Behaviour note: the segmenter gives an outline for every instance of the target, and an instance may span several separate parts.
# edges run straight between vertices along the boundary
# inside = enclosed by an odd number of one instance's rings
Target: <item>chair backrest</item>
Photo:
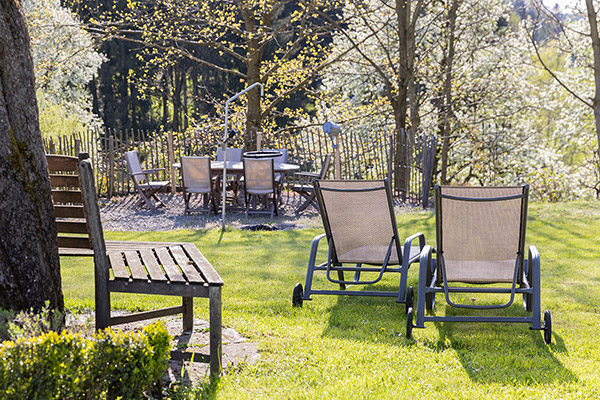
[[[317,199],[326,234],[331,244],[330,248],[334,253],[332,259],[341,262],[362,262],[367,263],[373,260],[382,261],[392,240],[396,238],[396,246],[391,249],[396,253],[400,261],[401,255],[390,187],[388,182],[383,180],[317,180],[313,181]]]
[[[230,162],[237,162],[242,161],[243,149],[239,148],[227,148],[227,161]],[[223,151],[221,147],[218,147],[216,153],[216,161],[223,161]]]
[[[211,189],[212,185],[212,178],[210,161],[210,157],[181,157],[182,177],[182,181],[184,189],[188,188]]]
[[[129,172],[135,184],[146,181],[146,177],[145,174],[139,174],[143,172],[138,156],[137,151],[133,150],[125,153],[125,157],[128,167]]]
[[[274,164],[273,159],[269,158],[261,159],[257,159],[243,158],[245,190],[248,192],[259,191],[274,191]]]
[[[442,255],[446,274],[447,281],[475,283],[512,282],[516,266],[518,268],[517,281],[521,281],[524,253],[528,186],[504,187],[484,187],[436,186],[436,212],[437,254]],[[442,278],[441,263],[438,277]]]
[[[317,179],[326,179],[330,167],[332,154],[327,154],[323,162],[321,169],[319,173],[319,178]]]
[[[92,249],[87,220],[87,213],[82,193],[79,169],[79,158],[70,156],[47,154],[46,156],[52,192],[52,196],[57,227],[59,251],[61,255],[68,255],[72,254],[82,255],[81,249]],[[81,157],[87,156],[82,153]],[[88,256],[93,253],[87,252]]]
[[[283,163],[287,163],[288,155],[288,149],[263,149],[263,151],[276,151],[281,153],[281,155],[273,158],[275,164]]]

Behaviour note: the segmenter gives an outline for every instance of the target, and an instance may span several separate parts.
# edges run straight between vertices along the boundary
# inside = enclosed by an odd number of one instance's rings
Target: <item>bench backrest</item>
[[[58,237],[59,253],[63,255],[91,255],[92,243],[90,239],[89,228],[87,221],[87,212],[82,193],[78,157],[49,154],[46,155],[52,192]]]

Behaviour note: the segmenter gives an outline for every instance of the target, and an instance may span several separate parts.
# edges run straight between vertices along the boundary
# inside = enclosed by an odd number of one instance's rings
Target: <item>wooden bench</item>
[[[221,336],[221,294],[223,280],[193,243],[184,243],[105,241],[104,239],[91,163],[84,153],[79,158],[66,156],[48,155],[47,158],[58,230],[59,252],[61,256],[93,256],[95,267],[95,291],[96,329],[175,314],[183,313],[183,331],[193,331],[193,297],[209,298],[210,356],[178,351],[171,352],[172,358],[209,362],[211,374],[218,374],[221,370],[222,341]],[[182,296],[182,305],[178,306],[114,317],[110,315],[110,292]]]

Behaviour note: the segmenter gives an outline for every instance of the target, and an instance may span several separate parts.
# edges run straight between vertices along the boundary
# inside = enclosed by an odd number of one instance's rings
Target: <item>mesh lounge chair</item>
[[[551,342],[551,315],[547,309],[544,313],[544,325],[540,320],[541,307],[540,290],[540,256],[535,246],[529,246],[528,259],[524,259],[528,190],[528,186],[508,187],[436,187],[436,214],[437,252],[430,246],[426,246],[421,253],[416,316],[416,324],[413,326],[413,308],[409,309],[407,320],[407,337],[411,336],[413,327],[423,328],[426,321],[473,322],[500,322],[531,323],[531,329],[544,331],[544,339],[547,344]],[[525,309],[532,312],[531,317],[487,316],[425,316],[425,310],[434,310],[435,294],[443,291],[447,305],[471,309],[495,309],[509,307],[513,302],[516,294],[522,294]],[[451,293],[494,293],[511,295],[506,303],[485,305],[464,304],[452,301]],[[407,297],[412,297],[412,291],[410,287]],[[412,298],[406,301],[412,303]]]
[[[419,254],[426,244],[422,233],[415,234],[406,239],[402,248],[397,228],[389,182],[381,180],[355,180],[351,181],[335,180],[327,181],[315,180],[314,187],[323,222],[325,233],[315,237],[312,243],[304,289],[299,282],[294,289],[292,300],[294,306],[302,306],[303,300],[310,300],[312,294],[335,295],[354,295],[396,297],[398,302],[404,303],[409,265],[419,260]],[[378,283],[386,272],[400,273],[400,282],[398,291],[385,291],[347,290],[346,285],[365,285]],[[325,271],[328,281],[339,285],[339,290],[312,289],[313,274],[317,271]],[[319,241],[327,238],[328,246],[327,261],[317,265],[316,260]],[[353,273],[353,278],[347,280],[344,276],[344,272]],[[420,240],[418,248],[411,245],[416,239]]]
[[[251,213],[269,213],[271,218],[278,213],[277,205],[278,201],[278,194],[274,178],[274,164],[273,159],[259,159],[243,158],[244,172],[244,192],[247,217]],[[256,203],[259,198],[264,199],[266,205],[270,202],[272,202],[271,206],[262,210],[259,210]],[[251,203],[253,203],[253,207],[249,208]]]
[[[156,208],[154,200],[159,204],[164,206],[164,204],[155,194],[169,185],[169,181],[149,181],[148,176],[165,169],[156,169],[142,170],[136,150],[125,152],[125,157],[132,180],[136,191],[141,198],[135,206],[145,204],[152,209]]]
[[[182,179],[183,193],[185,206],[184,213],[187,214],[194,211],[211,212],[208,206],[209,200],[212,206],[212,210],[217,213],[217,188],[215,188],[216,183],[212,178],[211,166],[209,157],[182,157],[181,161],[182,171]],[[204,208],[198,208],[194,209],[190,208],[191,195],[203,195]]]

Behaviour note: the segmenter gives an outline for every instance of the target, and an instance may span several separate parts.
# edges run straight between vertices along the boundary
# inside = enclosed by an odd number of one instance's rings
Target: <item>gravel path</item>
[[[138,198],[136,194],[123,197],[114,197],[110,199],[100,199],[100,207],[103,229],[110,231],[167,231],[179,229],[208,229],[221,227],[221,214],[192,213],[191,215],[184,215],[184,202],[181,194],[160,194],[159,197],[165,205],[153,210],[143,207],[135,206]],[[270,219],[268,215],[250,215],[247,219],[244,210],[226,210],[226,222],[228,226],[246,229],[293,229],[303,227],[320,227],[321,223],[318,213],[312,206],[296,217],[295,211],[301,203],[300,197],[292,194],[283,194],[283,203],[279,208],[280,215]]]

